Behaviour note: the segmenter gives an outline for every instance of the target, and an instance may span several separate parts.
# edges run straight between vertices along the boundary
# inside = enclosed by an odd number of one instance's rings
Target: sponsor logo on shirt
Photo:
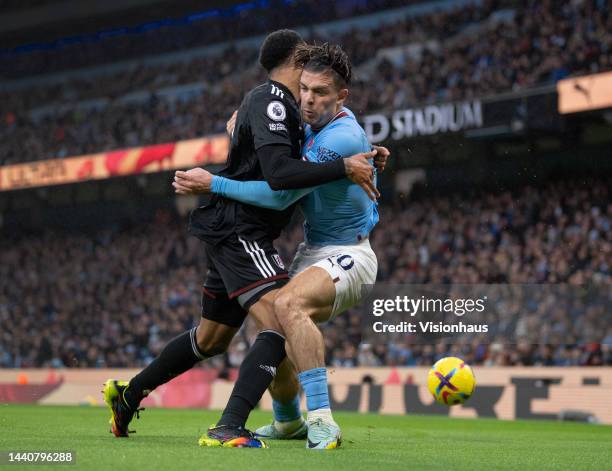
[[[340,154],[330,149],[324,148],[326,147],[319,146],[317,149],[317,161],[322,162],[326,162],[336,160],[340,158],[341,158]]]

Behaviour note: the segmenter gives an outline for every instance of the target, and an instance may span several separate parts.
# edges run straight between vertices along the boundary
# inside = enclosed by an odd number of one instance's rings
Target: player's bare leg
[[[296,276],[285,286],[279,291],[274,304],[276,316],[285,334],[289,356],[297,371],[301,372],[324,366],[324,343],[322,334],[316,324],[327,321],[331,314],[336,294],[335,286],[327,271],[319,267],[311,267]]]
[[[298,371],[298,377],[306,396],[308,412],[308,448],[325,449],[335,448],[340,445],[340,431],[331,414],[327,384],[327,375],[324,362],[324,344],[322,335],[315,323],[324,322],[330,318],[333,309],[336,293],[335,285],[327,271],[322,268],[314,266],[305,270],[292,279],[289,283],[279,291],[275,301],[275,314],[286,336],[287,354]]]
[[[270,385],[269,392],[274,399],[282,403],[287,403],[294,399],[299,393],[300,386],[295,368],[289,359],[285,358],[279,366],[277,370],[277,374]]]

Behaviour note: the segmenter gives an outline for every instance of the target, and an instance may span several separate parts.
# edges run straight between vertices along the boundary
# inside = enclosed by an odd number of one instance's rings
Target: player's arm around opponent
[[[275,301],[275,312],[288,340],[288,353],[294,360],[300,373],[300,381],[306,393],[309,412],[309,448],[333,448],[339,444],[340,432],[331,415],[327,392],[323,340],[315,323],[324,321],[358,301],[361,283],[374,283],[376,273],[376,258],[368,245],[356,244],[358,234],[349,234],[345,239],[350,245],[346,247],[325,247],[315,250],[301,248],[292,268],[292,272],[301,272],[287,285],[281,289]],[[302,74],[301,97],[305,120],[317,130],[312,136],[318,154],[311,159],[318,161],[317,156],[340,158],[359,150],[364,144],[365,136],[355,122],[346,121],[335,127],[327,125],[335,119],[349,114],[340,110],[348,92],[346,88],[338,85],[334,72],[327,67],[330,49],[323,49],[323,59]],[[301,434],[303,425],[296,396],[299,388],[290,365],[286,361],[278,370],[271,390],[274,400],[275,423],[257,431],[261,434],[273,438],[293,438]],[[272,207],[276,200],[268,195],[270,188],[258,182],[222,182],[213,191],[249,204]],[[329,194],[324,191],[314,199],[322,199],[328,194],[331,200],[338,199],[343,207],[334,209],[333,201],[327,209],[332,212],[337,209],[354,213],[354,218],[349,225],[355,227],[354,220],[364,221],[360,210],[373,210],[353,195],[355,205],[347,207],[341,202],[349,191],[346,184],[341,184]],[[306,220],[311,226],[319,216],[319,211],[308,211],[306,202]],[[367,235],[375,221],[363,228],[360,235]],[[282,206],[284,196],[278,195],[276,203]],[[341,59],[343,53],[337,49],[332,52]],[[317,220],[318,228],[324,228],[326,224]],[[209,187],[215,186],[209,174]],[[323,240],[334,240],[327,233]],[[338,227],[328,229],[334,233]]]

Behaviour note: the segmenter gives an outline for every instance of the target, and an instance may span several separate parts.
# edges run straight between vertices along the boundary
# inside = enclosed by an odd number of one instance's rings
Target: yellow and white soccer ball
[[[428,376],[428,387],[430,392],[439,403],[449,406],[462,404],[472,396],[476,385],[476,380],[473,372],[470,366],[465,363],[462,359],[455,357],[446,357],[437,361],[430,370]]]

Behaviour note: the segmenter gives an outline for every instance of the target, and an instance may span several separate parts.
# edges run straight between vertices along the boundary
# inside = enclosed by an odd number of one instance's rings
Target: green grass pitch
[[[303,441],[271,441],[269,449],[227,449],[198,447],[197,438],[220,416],[216,411],[155,409],[146,410],[132,425],[138,432],[126,439],[116,439],[109,431],[107,422],[110,413],[104,408],[0,405],[0,451],[20,450],[75,450],[76,465],[0,466],[3,470],[18,469],[147,470],[204,470],[227,469],[256,470],[297,469],[319,471],[327,469],[377,470],[400,469],[472,470],[477,469],[608,469],[612,460],[612,427],[582,424],[529,421],[508,421],[459,419],[419,416],[387,416],[346,413],[335,413],[336,419],[343,429],[344,441],[340,450],[324,451],[305,450]],[[253,428],[270,420],[270,413],[254,412],[249,423]]]

